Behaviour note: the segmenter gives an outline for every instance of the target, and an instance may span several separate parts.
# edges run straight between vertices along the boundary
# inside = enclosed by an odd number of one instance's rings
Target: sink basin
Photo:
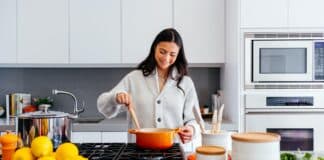
[[[72,120],[74,121],[72,122],[81,123],[98,123],[104,119],[105,118],[99,117],[80,117]]]

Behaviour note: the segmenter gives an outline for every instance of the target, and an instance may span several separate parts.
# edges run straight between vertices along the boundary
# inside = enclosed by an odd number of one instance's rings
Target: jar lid
[[[280,135],[274,133],[256,132],[248,132],[246,133],[242,133],[232,134],[232,136],[231,136],[233,140],[247,142],[257,142],[255,143],[262,142],[269,142],[280,141]]]
[[[1,144],[4,146],[7,144],[17,143],[18,139],[17,135],[13,133],[10,131],[6,131],[6,133],[1,136]]]
[[[223,147],[215,146],[201,146],[197,148],[196,147],[196,152],[201,154],[210,155],[223,155],[225,153],[225,149]]]

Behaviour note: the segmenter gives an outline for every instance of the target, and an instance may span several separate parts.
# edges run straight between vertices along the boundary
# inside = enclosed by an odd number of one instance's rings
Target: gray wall
[[[55,103],[52,109],[67,112],[73,112],[73,101],[69,96],[63,95],[52,95],[50,91],[54,88],[67,91],[74,93],[79,100],[85,102],[85,112],[81,114],[81,117],[91,117],[100,115],[97,110],[96,105],[96,101],[99,94],[112,88],[118,83],[123,76],[132,70],[132,68],[25,68],[0,68],[0,105],[5,106],[5,95],[9,93],[23,92],[24,93],[31,93],[33,97],[45,97],[49,96],[53,98]],[[216,68],[190,68],[189,73],[195,84],[201,106],[205,104],[210,105],[210,95],[220,88],[220,69]]]

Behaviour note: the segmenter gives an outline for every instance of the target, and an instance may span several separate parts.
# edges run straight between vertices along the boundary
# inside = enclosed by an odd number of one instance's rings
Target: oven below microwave
[[[294,151],[298,150],[307,151],[323,151],[324,147],[324,129],[323,125],[324,119],[324,113],[249,113],[245,115],[245,132],[272,132],[277,133],[281,135],[280,148],[283,151]]]

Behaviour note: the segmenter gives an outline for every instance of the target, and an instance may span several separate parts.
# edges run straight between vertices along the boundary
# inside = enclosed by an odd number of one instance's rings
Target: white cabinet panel
[[[17,24],[17,49],[18,63],[68,63],[68,0],[17,0],[17,11],[18,15]]]
[[[289,7],[289,27],[324,27],[324,21],[322,17],[323,13],[324,0],[290,0]]]
[[[181,34],[183,39],[185,52],[189,63],[224,63],[224,50],[225,40],[224,36],[225,32],[225,21],[224,0],[206,0],[202,1],[198,0],[174,0],[174,19],[175,27]]]
[[[267,27],[265,28],[272,27],[287,27],[288,25],[288,0],[241,0],[241,27]]]
[[[121,63],[121,15],[120,0],[70,0],[70,63]]]
[[[127,134],[128,136],[127,132],[102,132],[102,143],[126,143],[127,141]]]
[[[0,63],[16,63],[16,0],[1,0],[0,3]]]
[[[72,136],[71,141],[74,143],[101,143],[101,132],[72,132]]]
[[[122,3],[122,58],[123,56],[122,63],[135,63],[137,64],[144,60],[148,54],[152,43],[155,37],[161,30],[165,28],[172,27],[172,0],[123,0]]]

